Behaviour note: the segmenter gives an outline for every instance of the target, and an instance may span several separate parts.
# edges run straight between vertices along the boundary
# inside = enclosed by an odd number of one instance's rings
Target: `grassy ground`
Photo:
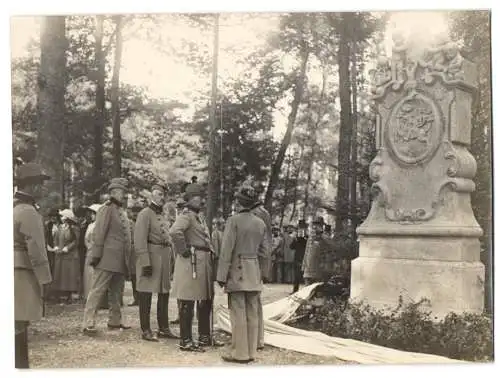
[[[107,311],[100,311],[98,317],[98,327],[101,333],[96,337],[88,337],[81,334],[81,324],[83,317],[83,304],[47,306],[47,317],[35,323],[30,328],[30,363],[32,368],[85,368],[108,367],[154,367],[177,366],[210,366],[231,365],[222,361],[220,357],[221,353],[226,352],[225,348],[210,348],[204,353],[192,353],[180,352],[177,346],[177,340],[161,340],[158,344],[141,340],[138,313],[138,307],[127,307],[132,300],[130,284],[127,283],[124,301],[124,323],[132,326],[132,330],[122,331],[108,331],[106,327],[107,319]],[[305,365],[328,364],[342,364],[345,363],[332,357],[314,356],[266,346],[265,350],[260,352],[256,360],[252,365]],[[269,303],[285,296],[291,291],[291,285],[268,285],[263,293],[263,303]],[[226,303],[227,298],[220,289],[216,288],[216,304]],[[169,314],[172,320],[176,316],[177,308],[175,300],[170,299]],[[152,306],[152,328],[156,330],[156,301]],[[228,345],[230,341],[230,335],[220,335]],[[172,326],[173,332],[179,333],[178,326]],[[197,327],[193,326],[193,331],[196,332]]]

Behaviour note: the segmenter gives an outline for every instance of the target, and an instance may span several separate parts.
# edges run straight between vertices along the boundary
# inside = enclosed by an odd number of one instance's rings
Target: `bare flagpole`
[[[216,181],[217,165],[216,154],[216,139],[217,127],[216,114],[217,92],[218,61],[219,45],[219,15],[217,12],[214,16],[214,30],[213,51],[212,74],[212,88],[211,95],[210,118],[209,147],[208,181],[207,196],[207,222],[210,238],[212,234],[212,222],[215,212],[215,208],[217,197],[216,189],[215,185]],[[213,301],[215,293],[214,282],[215,277],[212,277],[212,284],[211,312],[210,316],[211,320],[211,341],[214,342],[213,334],[214,326],[214,316]]]

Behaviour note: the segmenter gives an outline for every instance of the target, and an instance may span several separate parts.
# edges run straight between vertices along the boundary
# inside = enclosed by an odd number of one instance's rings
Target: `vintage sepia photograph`
[[[491,10],[336,11],[332,2],[328,11],[231,13],[149,13],[10,15],[10,44],[12,153],[12,186],[6,184],[13,203],[13,304],[16,345],[10,363],[17,369],[169,367],[228,367],[329,365],[490,364],[494,362],[493,240],[492,217],[493,210]]]

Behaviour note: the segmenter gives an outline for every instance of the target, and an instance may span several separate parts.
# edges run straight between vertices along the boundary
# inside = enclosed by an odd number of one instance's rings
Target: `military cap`
[[[127,192],[128,180],[124,178],[114,178],[110,180],[110,183],[108,187],[108,190],[117,189],[121,189]]]
[[[32,182],[36,182],[40,181],[49,180],[50,176],[44,173],[42,166],[38,164],[34,163],[28,163],[20,165],[17,169],[15,183]]]
[[[246,181],[240,186],[235,195],[235,197],[243,207],[250,207],[256,204],[258,197],[257,193],[253,186],[252,186],[250,182]]]
[[[318,225],[324,225],[324,221],[323,217],[319,216],[317,216],[313,221],[312,223]]]
[[[202,196],[204,191],[202,186],[200,184],[196,183],[191,183],[186,186],[184,196],[184,200],[187,201],[196,196]]]

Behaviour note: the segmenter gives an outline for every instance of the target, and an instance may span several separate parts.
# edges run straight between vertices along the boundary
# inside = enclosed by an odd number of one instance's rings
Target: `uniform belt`
[[[148,244],[163,246],[166,246],[170,244],[171,243],[166,242],[162,243],[155,242],[148,240]]]
[[[209,247],[203,246],[191,246],[196,250],[198,250],[207,252],[211,252],[211,249]]]

